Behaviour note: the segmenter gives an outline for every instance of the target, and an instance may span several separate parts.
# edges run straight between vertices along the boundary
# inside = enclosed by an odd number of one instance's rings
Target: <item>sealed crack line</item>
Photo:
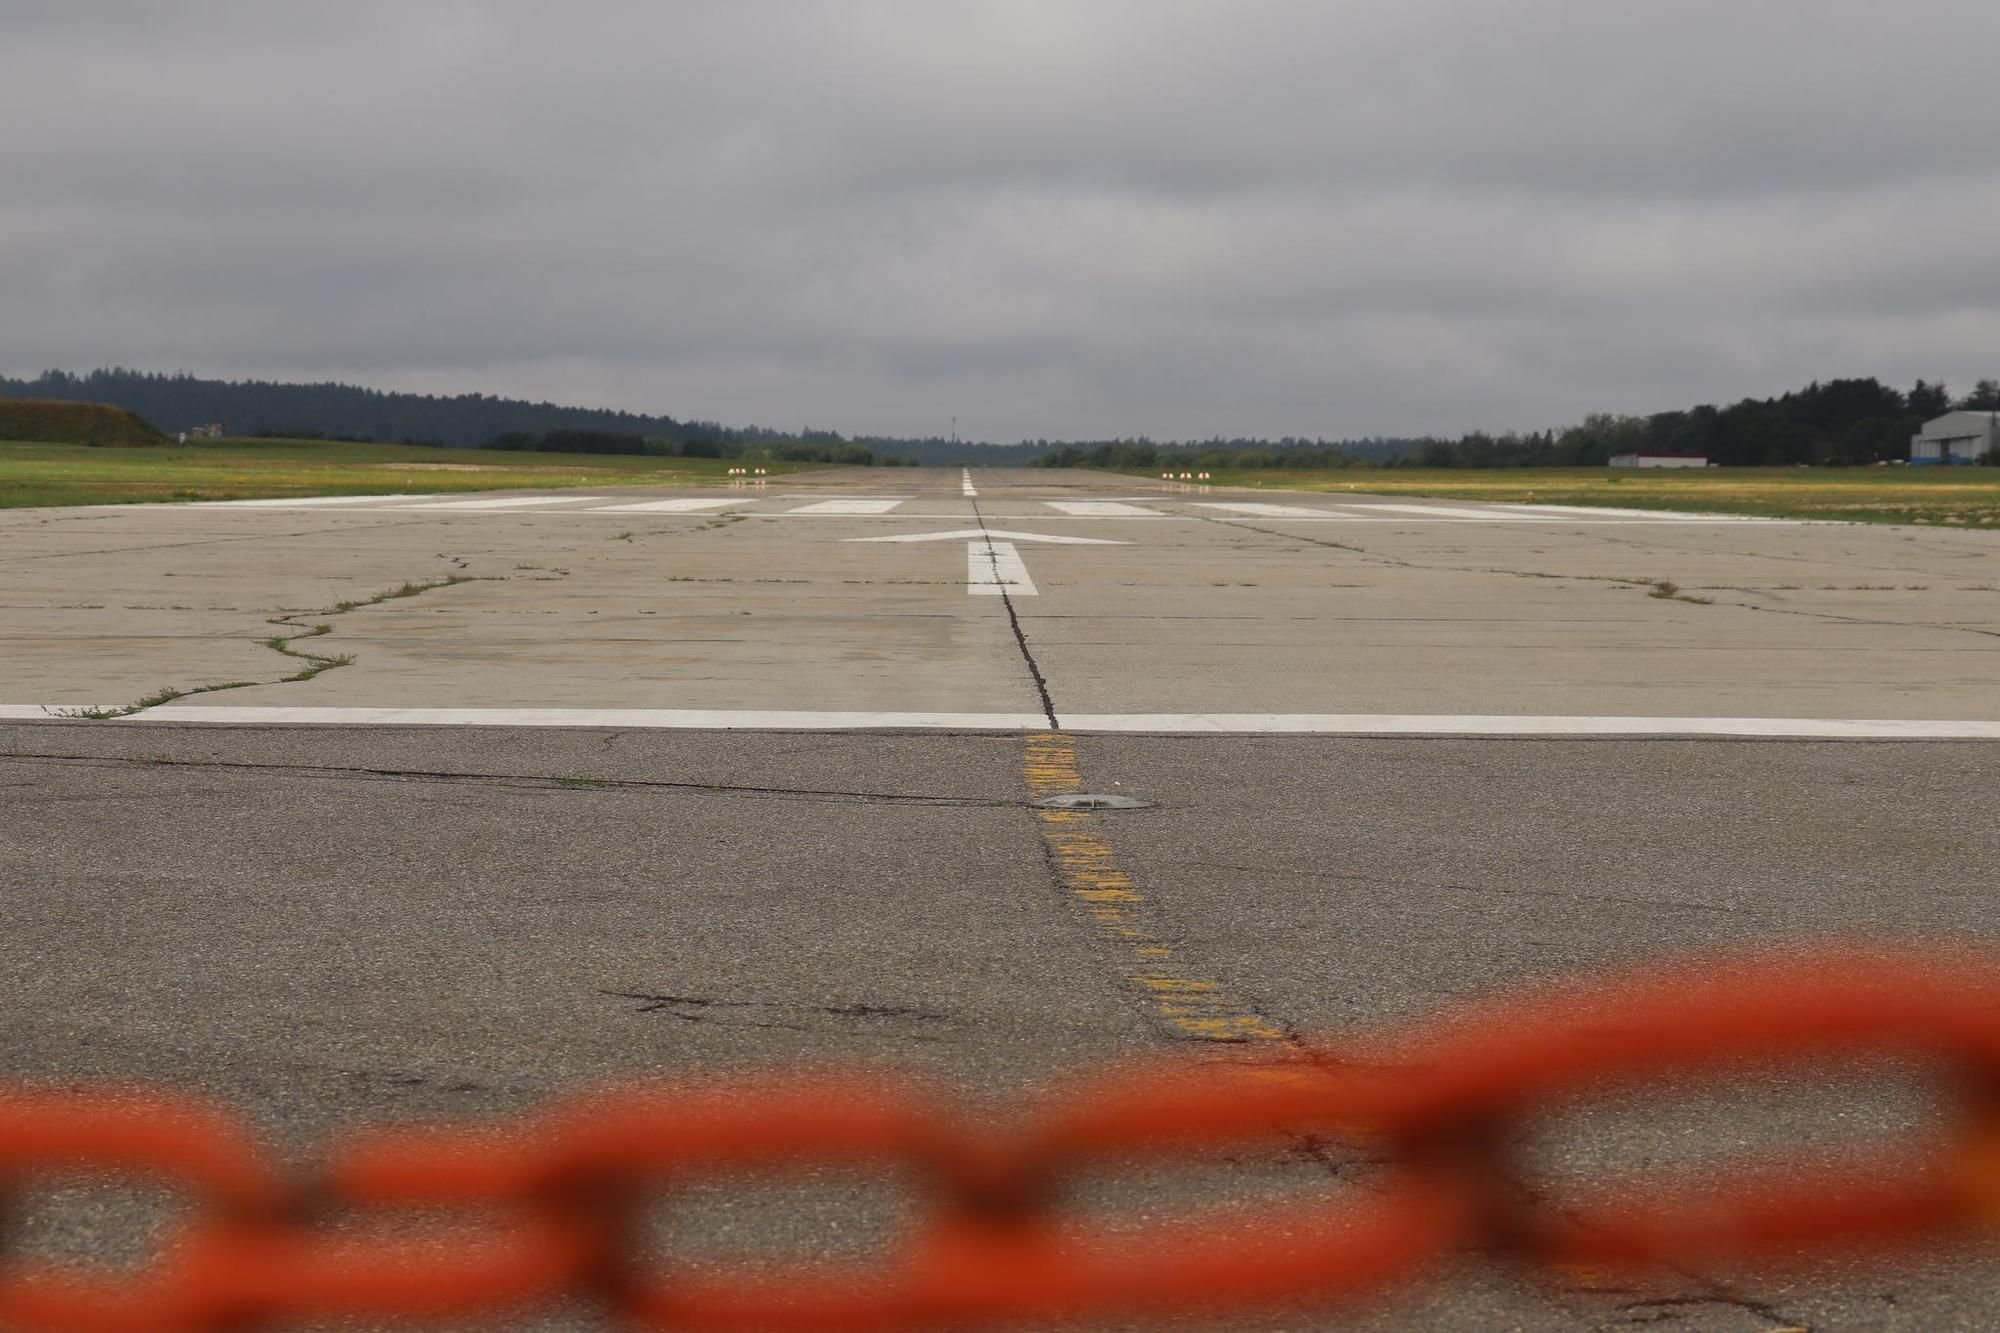
[[[210,760],[185,760],[18,753],[0,753],[0,760],[74,767],[286,775],[312,779],[476,785],[559,791],[666,791],[685,794],[829,803],[888,804],[935,808],[1019,808],[1019,799],[943,796],[830,789],[806,789],[647,779],[623,779],[560,775],[458,773],[443,771],[321,765],[293,765]]]
[[[992,561],[995,581],[998,586],[1000,598],[1018,649],[1027,667],[1042,711],[1051,731],[1059,731],[1061,725],[1056,713],[1048,683],[1028,644],[1018,611],[1000,573],[997,556],[989,539],[986,545],[987,556]],[[990,532],[977,501],[970,501],[974,517],[982,534]]]
[[[1075,909],[1110,947],[1126,983],[1143,997],[1150,1014],[1173,1040],[1247,1050],[1259,1075],[1280,1080],[1295,1079],[1338,1058],[1309,1048],[1299,1036],[1194,962],[1172,936],[1161,913],[1144,889],[1121,868],[1112,848],[1099,833],[1104,816],[1090,811],[1051,808],[1037,804],[1034,809],[1051,872]],[[1037,801],[1085,791],[1073,734],[1058,731],[1027,736],[1023,763],[1026,782]],[[1676,1268],[1678,1275],[1699,1290],[1698,1303],[1730,1306],[1777,1325],[1798,1326],[1770,1304],[1744,1296],[1719,1279],[1690,1269]],[[1279,1126],[1303,1155],[1337,1178],[1366,1154],[1344,1160],[1322,1142]],[[1573,1300],[1591,1295],[1588,1288],[1573,1281],[1564,1288]],[[1530,1185],[1508,1176],[1507,1185],[1527,1197],[1535,1195]]]

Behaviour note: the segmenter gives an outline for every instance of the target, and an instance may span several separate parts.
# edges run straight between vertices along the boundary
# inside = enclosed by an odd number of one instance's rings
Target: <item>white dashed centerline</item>
[[[973,595],[998,595],[1037,596],[1038,592],[1016,547],[1009,541],[988,541],[967,543],[967,593]]]

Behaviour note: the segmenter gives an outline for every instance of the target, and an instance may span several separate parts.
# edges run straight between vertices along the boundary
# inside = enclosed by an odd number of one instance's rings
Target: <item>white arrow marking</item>
[[[850,538],[844,540],[854,542],[903,543],[970,540],[979,541],[999,540],[1059,544],[1132,544],[1126,541],[997,530],[963,529],[950,531],[865,538]]]
[[[1039,593],[1013,543],[988,541],[967,543],[967,592],[971,595],[1004,595],[1034,596]]]

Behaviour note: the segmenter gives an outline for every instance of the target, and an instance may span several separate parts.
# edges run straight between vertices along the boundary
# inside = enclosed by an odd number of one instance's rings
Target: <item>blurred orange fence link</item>
[[[600,1093],[510,1124],[355,1132],[335,1142],[311,1174],[288,1173],[230,1110],[183,1098],[130,1091],[0,1093],[0,1197],[80,1172],[176,1185],[198,1200],[192,1219],[144,1271],[112,1275],[29,1261],[0,1250],[0,1325],[10,1329],[150,1333],[271,1327],[325,1319],[478,1322],[580,1302],[615,1327],[650,1329],[922,1329],[1332,1308],[1419,1281],[1468,1250],[1546,1269],[1606,1269],[1704,1261],[1765,1262],[1920,1244],[1981,1233],[2000,1218],[2000,966],[1848,948],[1635,972],[1491,1004],[1408,1032],[1289,1052],[1278,1064],[1178,1060],[1122,1069],[1048,1095],[1000,1126],[955,1116],[919,1088],[870,1075],[765,1080],[681,1090],[651,1085]],[[1861,1164],[1835,1176],[1801,1167],[1633,1185],[1553,1212],[1520,1190],[1508,1152],[1541,1113],[1592,1095],[1663,1089],[1766,1064],[1931,1059],[1959,1113],[1954,1131],[1920,1165],[1889,1173]],[[925,1183],[925,1210],[909,1240],[880,1262],[710,1275],[653,1256],[644,1225],[663,1192],[719,1178],[769,1178],[830,1168],[893,1171]],[[1188,1218],[1163,1227],[1098,1229],[1064,1215],[1063,1187],[1076,1174],[1285,1144],[1303,1134],[1358,1143],[1388,1161],[1381,1190]],[[464,1209],[463,1231],[413,1241],[317,1224],[328,1212]]]

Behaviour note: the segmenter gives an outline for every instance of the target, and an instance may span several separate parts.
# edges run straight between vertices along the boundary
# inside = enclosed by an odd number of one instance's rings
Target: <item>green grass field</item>
[[[1469,469],[1249,470],[1212,472],[1212,485],[1265,489],[1545,504],[1584,505],[1882,523],[2000,528],[2000,470],[1973,467],[1870,467],[1829,469],[1784,468],[1679,470],[1541,469],[1473,470]],[[1159,480],[1157,471],[1132,473]]]
[[[0,443],[0,508],[391,493],[427,494],[485,490],[712,484],[724,482],[735,460],[531,453],[308,441],[223,439],[198,445],[149,448],[102,448],[55,444]],[[764,463],[772,477],[822,465]]]

